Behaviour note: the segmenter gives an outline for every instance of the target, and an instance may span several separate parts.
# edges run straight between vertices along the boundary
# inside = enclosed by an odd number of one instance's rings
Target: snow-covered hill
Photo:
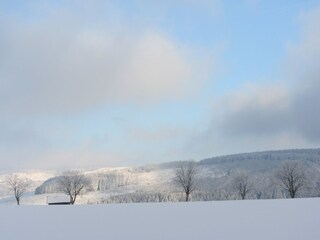
[[[71,206],[16,206],[0,207],[0,238],[8,240],[29,239],[38,240],[75,239],[79,240],[98,239],[110,239],[125,240],[129,239],[140,240],[175,240],[179,239],[188,240],[210,240],[214,239],[229,240],[237,239],[242,240],[288,240],[314,240],[319,239],[320,233],[319,223],[320,207],[320,199],[296,199],[292,200],[227,201],[211,202],[169,203],[127,204]]]
[[[198,189],[203,192],[209,193],[209,196],[192,195],[194,200],[211,200],[234,199],[235,195],[231,191],[230,184],[230,180],[235,172],[240,171],[247,171],[256,188],[250,193],[249,198],[271,198],[284,197],[279,193],[275,192],[270,186],[270,180],[278,168],[286,161],[296,161],[301,162],[305,166],[309,176],[313,178],[311,183],[314,184],[320,183],[320,149],[303,149],[301,150],[286,150],[239,154],[211,158],[197,162],[201,172],[200,184]],[[180,162],[167,162],[169,163],[156,164],[133,168],[104,168],[84,171],[85,175],[91,179],[92,185],[92,189],[78,199],[76,204],[128,201],[126,200],[114,200],[115,196],[122,195],[129,195],[125,199],[132,198],[133,203],[135,198],[142,198],[136,194],[145,193],[164,193],[178,191],[172,183],[174,172]],[[27,177],[32,180],[32,185],[27,194],[23,198],[21,204],[46,204],[46,197],[50,195],[58,195],[55,185],[57,178],[61,173],[52,172],[29,171],[18,173],[18,175]],[[11,193],[8,192],[3,182],[8,174],[0,174],[0,204],[5,204],[9,205],[15,203]],[[307,192],[302,192],[301,196],[308,197],[317,196],[320,194],[313,185],[307,189]],[[152,194],[151,199],[155,198]],[[112,198],[110,201],[106,199]],[[141,201],[149,201],[145,199]]]

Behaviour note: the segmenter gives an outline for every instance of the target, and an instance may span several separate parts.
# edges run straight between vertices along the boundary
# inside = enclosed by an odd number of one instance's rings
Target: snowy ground
[[[68,239],[82,240],[95,239],[107,239],[118,240],[122,239],[151,240],[194,240],[198,239],[209,240],[232,240],[236,239],[283,240],[312,240],[319,239],[320,233],[319,221],[320,211],[320,199],[297,199],[293,200],[259,200],[237,201],[178,203],[121,204],[115,205],[42,206],[0,206],[0,239],[10,240],[21,239],[45,240]]]
[[[114,196],[129,193],[135,192],[137,190],[134,188],[129,186],[127,187],[120,187],[109,190],[103,191],[98,191],[88,192],[82,195],[78,195],[76,201],[75,205],[88,204],[97,204],[101,202],[101,200]],[[62,193],[43,194],[39,194],[35,195],[34,190],[26,192],[23,196],[20,201],[21,205],[47,205],[47,198],[56,197],[63,197],[68,196]],[[16,201],[13,195],[10,191],[7,191],[6,195],[2,196],[0,194],[0,206],[5,206],[16,205]]]

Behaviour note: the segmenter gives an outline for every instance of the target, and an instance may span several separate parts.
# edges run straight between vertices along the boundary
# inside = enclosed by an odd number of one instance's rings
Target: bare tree
[[[5,181],[9,189],[14,192],[15,200],[16,198],[17,205],[20,205],[20,201],[22,197],[27,190],[31,183],[31,182],[29,179],[20,177],[17,175],[11,175],[13,176],[8,176]]]
[[[68,195],[69,195],[70,199],[70,203],[73,205],[75,203],[77,196],[83,192],[87,189],[91,187],[91,183],[89,179],[82,173],[78,171],[66,171],[68,172],[64,172],[62,176],[60,176],[57,182],[57,186],[58,190],[59,190]]]
[[[197,185],[199,171],[198,167],[195,162],[189,161],[191,162],[187,162],[183,163],[176,169],[174,179],[174,183],[180,187],[183,188],[185,195],[185,201],[188,202],[189,200],[190,194],[196,189]]]
[[[252,182],[251,182],[247,173],[245,172],[239,172],[234,175],[231,183],[233,188],[241,198],[242,199],[244,200],[249,192],[252,190],[253,186]]]
[[[295,198],[298,192],[302,190],[303,188],[307,187],[307,177],[304,169],[300,163],[296,162],[286,162],[278,172],[276,172],[275,177],[275,185],[279,187],[283,190],[288,192],[291,198]]]

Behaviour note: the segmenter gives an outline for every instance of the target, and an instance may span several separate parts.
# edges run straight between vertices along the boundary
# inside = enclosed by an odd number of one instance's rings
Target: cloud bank
[[[187,100],[199,93],[211,70],[199,57],[195,49],[183,44],[155,24],[143,22],[150,16],[138,16],[126,9],[125,3],[114,1],[86,1],[58,3],[35,1],[31,3],[24,3],[12,12],[8,10],[12,7],[10,1],[8,9],[0,11],[0,97],[0,162],[3,169],[34,168],[114,166],[134,164],[135,160],[140,161],[141,156],[145,157],[144,149],[150,149],[145,144],[151,138],[159,135],[159,142],[167,140],[173,134],[155,130],[155,134],[143,133],[138,129],[134,130],[136,136],[140,136],[140,143],[133,145],[138,139],[130,139],[130,133],[124,133],[127,123],[114,124],[120,131],[108,130],[104,125],[113,123],[108,117],[105,122],[99,121],[99,117],[104,116],[105,109],[119,109],[125,113],[119,118],[139,118],[137,113],[127,109],[152,109],[160,105]],[[100,147],[97,138],[104,134],[109,136],[108,144],[102,142]],[[169,11],[170,2],[158,4]],[[86,119],[88,112],[93,112],[90,121]],[[187,1],[188,6],[197,5],[194,1]],[[144,153],[137,153],[141,144]],[[101,132],[93,130],[96,123]],[[138,5],[144,10],[157,11]],[[203,1],[199,6],[207,5],[207,1]],[[184,5],[184,0],[174,6]],[[153,145],[154,152],[160,150]]]
[[[9,18],[2,19],[0,26],[0,54],[0,112],[7,114],[27,113],[36,114],[51,113],[56,114],[82,111],[90,108],[108,104],[151,104],[168,100],[175,100],[191,95],[201,84],[201,79],[195,79],[198,70],[191,56],[191,52],[174,41],[166,34],[151,29],[135,32],[130,29],[130,25],[121,27],[120,32],[107,25],[101,27],[88,29],[66,14],[48,17],[41,21],[33,22]]]

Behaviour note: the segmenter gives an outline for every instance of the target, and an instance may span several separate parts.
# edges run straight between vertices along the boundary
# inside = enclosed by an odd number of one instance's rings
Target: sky
[[[134,166],[180,160],[199,160],[214,156],[245,152],[297,148],[318,148],[320,141],[320,0],[241,0],[237,1],[205,0],[148,1],[144,0],[42,1],[10,1],[2,0],[0,7],[0,171],[23,169],[53,169]]]

